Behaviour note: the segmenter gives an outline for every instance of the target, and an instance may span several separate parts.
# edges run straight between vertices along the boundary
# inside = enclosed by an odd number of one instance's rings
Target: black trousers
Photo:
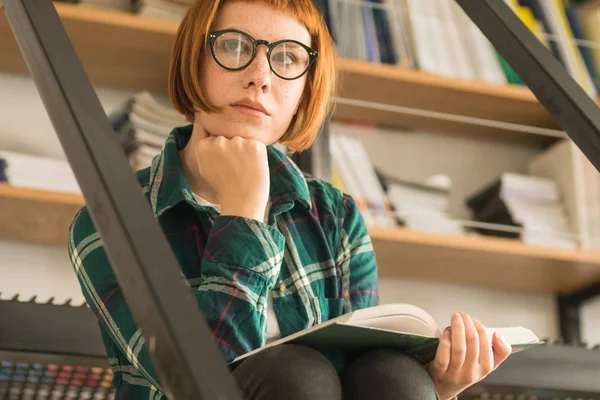
[[[246,399],[251,400],[372,400],[436,400],[438,397],[431,379],[424,367],[411,357],[393,350],[384,349],[367,352],[354,359],[340,376],[333,366],[321,353],[306,346],[288,344],[270,348],[247,359],[232,372]]]

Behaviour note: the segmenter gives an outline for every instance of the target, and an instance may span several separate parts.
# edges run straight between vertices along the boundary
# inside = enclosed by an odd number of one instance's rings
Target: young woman
[[[296,152],[309,148],[329,111],[335,89],[334,45],[321,18],[310,0],[219,1],[199,0],[192,6],[180,27],[173,51],[170,75],[170,93],[173,104],[192,124],[174,129],[151,167],[137,173],[141,186],[178,259],[183,274],[226,362],[274,340],[349,312],[378,304],[376,259],[365,224],[352,198],[326,183],[300,172],[290,159],[270,145],[280,142]],[[396,351],[385,349],[350,356],[316,351],[304,346],[284,345],[252,356],[231,371],[248,399],[436,399],[449,400],[491,372],[508,357],[511,348],[495,335],[489,339],[482,324],[465,314],[455,314],[443,336],[435,360],[425,367]],[[70,256],[86,299],[99,319],[101,334],[115,374],[118,399],[163,399],[165,393],[151,360],[143,336],[133,320],[86,207],[76,217],[70,229]]]

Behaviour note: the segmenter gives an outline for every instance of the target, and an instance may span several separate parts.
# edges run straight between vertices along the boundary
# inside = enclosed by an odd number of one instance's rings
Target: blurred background
[[[598,173],[454,0],[326,0],[318,2],[339,50],[338,70],[343,83],[333,118],[323,134],[332,183],[356,198],[370,230],[379,263],[381,303],[412,303],[428,311],[441,327],[448,325],[452,311],[465,311],[489,326],[525,326],[549,342],[536,359],[515,364],[513,377],[504,376],[472,390],[472,398],[492,398],[495,393],[506,398],[600,398],[600,351],[595,349],[600,342],[600,177]],[[86,310],[67,252],[67,228],[84,199],[2,12],[0,15],[0,318],[0,326],[18,327],[27,340],[49,348],[35,351],[56,354],[70,350],[48,332],[76,342],[92,324],[84,313],[78,323],[70,309]],[[100,99],[134,171],[149,166],[171,130],[188,122],[171,107],[166,92],[170,51],[179,23],[193,0],[82,0],[54,3]],[[504,0],[592,98],[597,100],[600,89],[600,0]],[[47,375],[47,394],[77,386],[72,398],[108,398],[110,373],[95,340],[95,352],[68,364],[20,356],[0,337],[0,355],[5,355],[0,374],[0,395],[9,396],[7,387],[40,388]],[[529,362],[546,371],[518,370]],[[65,327],[46,327],[62,317]]]

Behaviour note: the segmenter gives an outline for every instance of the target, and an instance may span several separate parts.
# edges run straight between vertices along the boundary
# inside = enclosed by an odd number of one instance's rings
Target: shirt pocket
[[[344,314],[344,298],[332,298],[319,296],[315,296],[311,298],[311,302],[314,310],[320,312],[321,316],[321,323],[326,321],[340,316]]]

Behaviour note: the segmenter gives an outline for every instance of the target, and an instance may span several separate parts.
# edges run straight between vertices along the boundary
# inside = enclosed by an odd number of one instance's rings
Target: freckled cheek
[[[299,100],[301,93],[298,88],[290,87],[282,87],[277,92],[275,98],[276,98],[276,102],[279,106],[280,111],[286,114],[286,115],[290,114],[291,115],[295,109],[296,105]]]
[[[231,98],[233,86],[236,82],[233,82],[234,76],[230,73],[219,66],[214,62],[208,60],[203,63],[203,68],[201,74],[201,84],[203,92],[209,102],[218,106],[226,104],[227,100]]]
[[[227,77],[217,73],[209,76],[204,84],[205,88],[205,94],[210,102],[216,105],[222,105],[226,103],[226,99],[231,98],[231,84],[227,82]]]

